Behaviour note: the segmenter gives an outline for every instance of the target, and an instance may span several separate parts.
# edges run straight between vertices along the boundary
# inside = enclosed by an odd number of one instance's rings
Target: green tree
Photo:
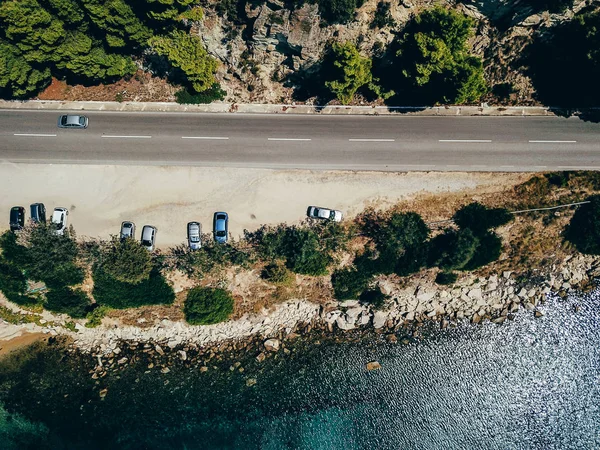
[[[51,83],[51,78],[50,69],[46,68],[41,70],[35,69],[24,59],[21,51],[15,46],[1,39],[0,40],[0,98],[10,99],[15,98],[26,98],[42,89]]]
[[[429,102],[462,103],[477,102],[487,90],[481,59],[469,54],[467,43],[473,32],[474,20],[462,14],[438,6],[421,12],[406,29],[398,44],[397,58],[394,63],[402,75],[397,90],[414,101]],[[397,73],[393,73],[392,78],[397,78]]]
[[[136,16],[131,6],[123,0],[80,0],[83,7],[86,11],[93,24],[105,34],[105,40],[109,47],[120,48],[128,46],[137,47],[145,47],[149,38],[153,35],[151,29],[144,24],[140,18]]]
[[[351,299],[356,299],[367,287],[372,274],[354,268],[336,269],[332,275],[331,280],[335,298],[341,301]]]
[[[43,307],[54,312],[67,314],[74,318],[85,318],[91,306],[91,301],[86,293],[79,289],[62,288],[60,289],[51,289],[46,294],[46,302]]]
[[[333,58],[333,68],[327,76],[329,77],[325,84],[343,105],[351,103],[356,92],[360,88],[371,83],[373,79],[371,71],[372,67],[372,61],[367,57],[361,56],[356,47],[350,42],[336,43],[332,45],[330,58]]]
[[[479,242],[477,238],[470,229],[458,230],[447,229],[444,233],[437,236],[431,240],[429,259],[431,267],[436,266],[446,271],[457,270],[463,269],[469,262],[475,254]]]
[[[122,309],[142,306],[147,305],[172,304],[175,298],[173,289],[156,268],[150,274],[149,278],[136,284],[127,283],[117,280],[108,274],[100,267],[96,267],[93,273],[94,286],[93,295],[97,303],[103,306],[107,306],[117,309]]]
[[[600,195],[595,195],[587,198],[590,203],[579,206],[565,230],[564,237],[570,242],[575,245],[578,251],[585,254],[600,255]]]
[[[54,52],[61,41],[65,33],[63,22],[54,17],[46,10],[40,4],[37,0],[20,0],[18,1],[8,1],[0,3],[0,22],[3,26],[6,38],[18,47],[26,61],[31,62],[43,63],[55,59]]]
[[[208,54],[201,40],[198,36],[181,31],[174,31],[166,36],[156,36],[150,39],[149,43],[155,52],[166,57],[173,66],[182,70],[191,86],[197,92],[202,92],[212,88],[216,81],[214,76],[218,67],[218,62]]]
[[[357,8],[363,4],[364,0],[318,0],[319,11],[324,20],[331,24],[336,23],[346,23],[353,19]]]
[[[127,239],[121,240],[114,237],[102,258],[102,267],[105,272],[117,280],[128,283],[135,284],[148,279],[153,266],[150,254],[139,242],[133,239]]]
[[[364,291],[360,296],[360,301],[363,303],[369,304],[376,310],[381,309],[385,304],[389,297],[382,292],[380,287],[378,284],[375,288]]]
[[[229,292],[223,289],[197,287],[190,290],[184,303],[184,313],[187,322],[193,325],[207,325],[222,322],[228,319],[233,311],[234,302]]]
[[[462,229],[468,228],[476,235],[483,235],[489,230],[505,224],[514,219],[514,215],[504,208],[489,208],[476,201],[460,208],[453,216],[453,221]]]

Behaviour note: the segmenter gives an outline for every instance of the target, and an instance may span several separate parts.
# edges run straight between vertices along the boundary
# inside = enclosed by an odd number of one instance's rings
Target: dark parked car
[[[58,122],[58,128],[67,128],[84,129],[88,127],[88,118],[83,115],[72,115],[67,114],[59,116]]]
[[[128,238],[135,239],[135,224],[132,222],[128,221],[124,221],[121,226],[120,233],[120,239],[123,240]]]
[[[188,243],[191,250],[196,250],[201,248],[201,224],[198,222],[189,222],[187,225],[187,229]]]
[[[10,213],[10,219],[9,223],[11,231],[17,231],[22,229],[24,225],[25,219],[25,211],[24,207],[20,206],[16,206],[11,208]]]
[[[155,241],[157,231],[156,227],[148,225],[144,225],[142,232],[141,241],[141,245],[150,251],[154,251]]]
[[[42,222],[46,222],[46,211],[45,207],[43,203],[35,203],[30,205],[30,212],[31,220],[34,222],[38,223]]]
[[[222,243],[226,243],[228,239],[228,214],[225,212],[214,212],[213,227],[214,238],[216,242]]]

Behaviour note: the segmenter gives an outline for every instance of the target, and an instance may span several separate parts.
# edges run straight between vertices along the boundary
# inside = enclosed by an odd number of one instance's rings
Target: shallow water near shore
[[[388,344],[374,338],[358,343],[313,342],[298,346],[287,358],[269,359],[260,365],[252,361],[240,361],[247,371],[210,368],[206,373],[180,365],[164,375],[155,369],[146,374],[147,364],[133,362],[129,368],[97,381],[89,377],[95,362],[87,357],[74,358],[59,348],[41,347],[20,357],[0,362],[0,441],[5,448],[103,448],[198,449],[202,448],[285,449],[406,449],[475,448],[498,449],[600,448],[600,291],[582,297],[552,298],[543,307],[545,315],[539,319],[524,311],[503,325],[462,326],[452,330],[432,331],[425,339],[409,344]],[[367,373],[364,363],[377,359],[383,368]],[[101,401],[98,391],[107,387],[107,396]],[[255,386],[245,386],[248,378],[257,378]]]

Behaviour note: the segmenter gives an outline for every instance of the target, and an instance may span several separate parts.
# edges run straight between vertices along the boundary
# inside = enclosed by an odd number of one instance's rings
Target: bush
[[[17,268],[16,266],[5,261],[0,260],[0,290],[5,297],[10,301],[20,305],[27,306],[32,305],[37,303],[37,299],[26,295],[27,287],[26,279],[22,271]]]
[[[429,255],[429,263],[430,267],[436,266],[444,270],[459,270],[464,268],[474,255],[479,242],[470,229],[462,229],[458,231],[449,229],[442,234],[437,236],[431,241]]]
[[[292,284],[295,278],[291,272],[286,268],[284,264],[278,261],[268,264],[263,270],[261,274],[262,278],[267,280],[273,283],[283,285],[287,285]]]
[[[148,278],[152,269],[152,262],[150,254],[137,240],[131,239],[123,239],[113,238],[109,246],[102,256],[102,267],[105,272],[117,280],[128,283],[135,284],[140,282]]]
[[[394,44],[398,49],[395,59],[384,77],[393,87],[405,104],[424,104],[447,103],[459,104],[476,102],[487,92],[482,59],[469,54],[468,41],[473,34],[474,20],[458,12],[438,6],[421,12],[406,28]]]
[[[46,303],[44,304],[44,308],[54,312],[67,314],[74,318],[85,318],[91,306],[91,301],[86,293],[79,289],[74,290],[69,288],[63,288],[61,289],[51,289],[46,294]]]
[[[193,325],[206,325],[218,323],[227,320],[232,313],[234,302],[229,292],[223,289],[218,289],[198,287],[190,290],[184,304],[184,313],[187,322]]]
[[[442,285],[449,285],[455,283],[457,279],[457,274],[452,272],[449,272],[443,271],[438,273],[436,277],[435,282]]]
[[[469,261],[463,268],[463,270],[474,270],[497,260],[500,256],[502,249],[502,240],[498,235],[492,232],[488,232],[483,235],[478,237],[478,243],[475,252]]]
[[[142,306],[147,305],[172,304],[175,298],[175,295],[172,288],[157,269],[152,270],[148,279],[142,281],[136,284],[132,284],[119,281],[112,277],[104,271],[100,267],[96,267],[93,273],[94,287],[93,294],[98,304],[107,306],[117,309],[122,309]]]
[[[370,84],[373,79],[371,71],[372,65],[372,61],[367,57],[361,56],[356,47],[350,42],[334,43],[328,56],[329,64],[323,64],[323,77],[325,80],[325,84],[342,104],[347,104],[351,103],[357,90],[363,86]]]
[[[370,29],[379,29],[383,28],[387,26],[394,26],[395,24],[390,12],[391,3],[386,1],[378,1],[377,8],[375,12],[373,20],[370,25]]]
[[[388,298],[381,290],[379,286],[375,286],[377,288],[364,291],[360,296],[360,302],[370,304],[373,308],[377,310],[382,308],[385,304],[385,303]]]
[[[175,95],[177,103],[182,104],[205,104],[223,100],[227,93],[222,89],[218,83],[214,83],[210,88],[200,93],[192,92],[184,88],[176,92]]]
[[[110,310],[110,308],[106,306],[98,306],[97,305],[91,305],[96,307],[91,310],[86,316],[87,322],[85,323],[85,327],[90,328],[94,328],[100,325],[103,319]]]
[[[367,286],[371,275],[361,272],[354,268],[345,268],[334,271],[331,278],[335,298],[338,300],[356,299],[359,295]]]
[[[327,274],[327,267],[331,260],[326,248],[332,244],[323,244],[317,233],[311,229],[281,224],[275,227],[264,226],[253,232],[245,231],[246,240],[257,249],[260,256],[265,260],[284,259],[287,267],[297,273],[316,276]]]
[[[16,237],[11,233],[3,236],[1,244],[4,258],[26,273],[27,278],[44,282],[49,288],[60,288],[81,283],[84,278],[84,270],[76,264],[76,260],[79,255],[78,245],[68,231],[63,235],[57,235],[51,225],[37,224],[30,232],[26,238],[28,242],[28,247],[19,245],[16,241]]]
[[[357,8],[363,4],[364,0],[318,0],[320,13],[324,20],[330,24],[339,23],[346,23],[353,19]]]
[[[587,198],[590,203],[579,206],[572,218],[564,233],[565,237],[569,242],[573,243],[579,252],[586,254],[600,255],[600,195],[595,195]]]
[[[482,235],[491,229],[505,224],[514,219],[514,215],[504,208],[489,208],[477,202],[473,202],[463,207],[456,212],[453,217],[454,222],[462,229],[470,229],[476,235]]]

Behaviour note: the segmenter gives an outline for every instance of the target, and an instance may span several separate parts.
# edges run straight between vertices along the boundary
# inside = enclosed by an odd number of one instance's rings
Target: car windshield
[[[148,247],[150,247],[152,245],[151,241],[147,240],[142,240],[142,245]]]
[[[61,123],[62,125],[66,125],[67,123],[67,115],[63,115],[61,118]]]
[[[332,210],[330,213],[329,218],[331,219],[335,219],[335,211]]]
[[[62,222],[58,222],[60,223],[56,223],[54,224],[57,230],[60,230],[63,226]]]
[[[190,242],[196,243],[200,241],[200,240],[199,236],[195,236],[194,235],[190,236]]]
[[[224,231],[217,231],[216,234],[217,237],[224,237],[226,236],[226,232]]]
[[[79,116],[79,121],[80,125],[84,126],[85,124],[85,117],[81,116]]]

